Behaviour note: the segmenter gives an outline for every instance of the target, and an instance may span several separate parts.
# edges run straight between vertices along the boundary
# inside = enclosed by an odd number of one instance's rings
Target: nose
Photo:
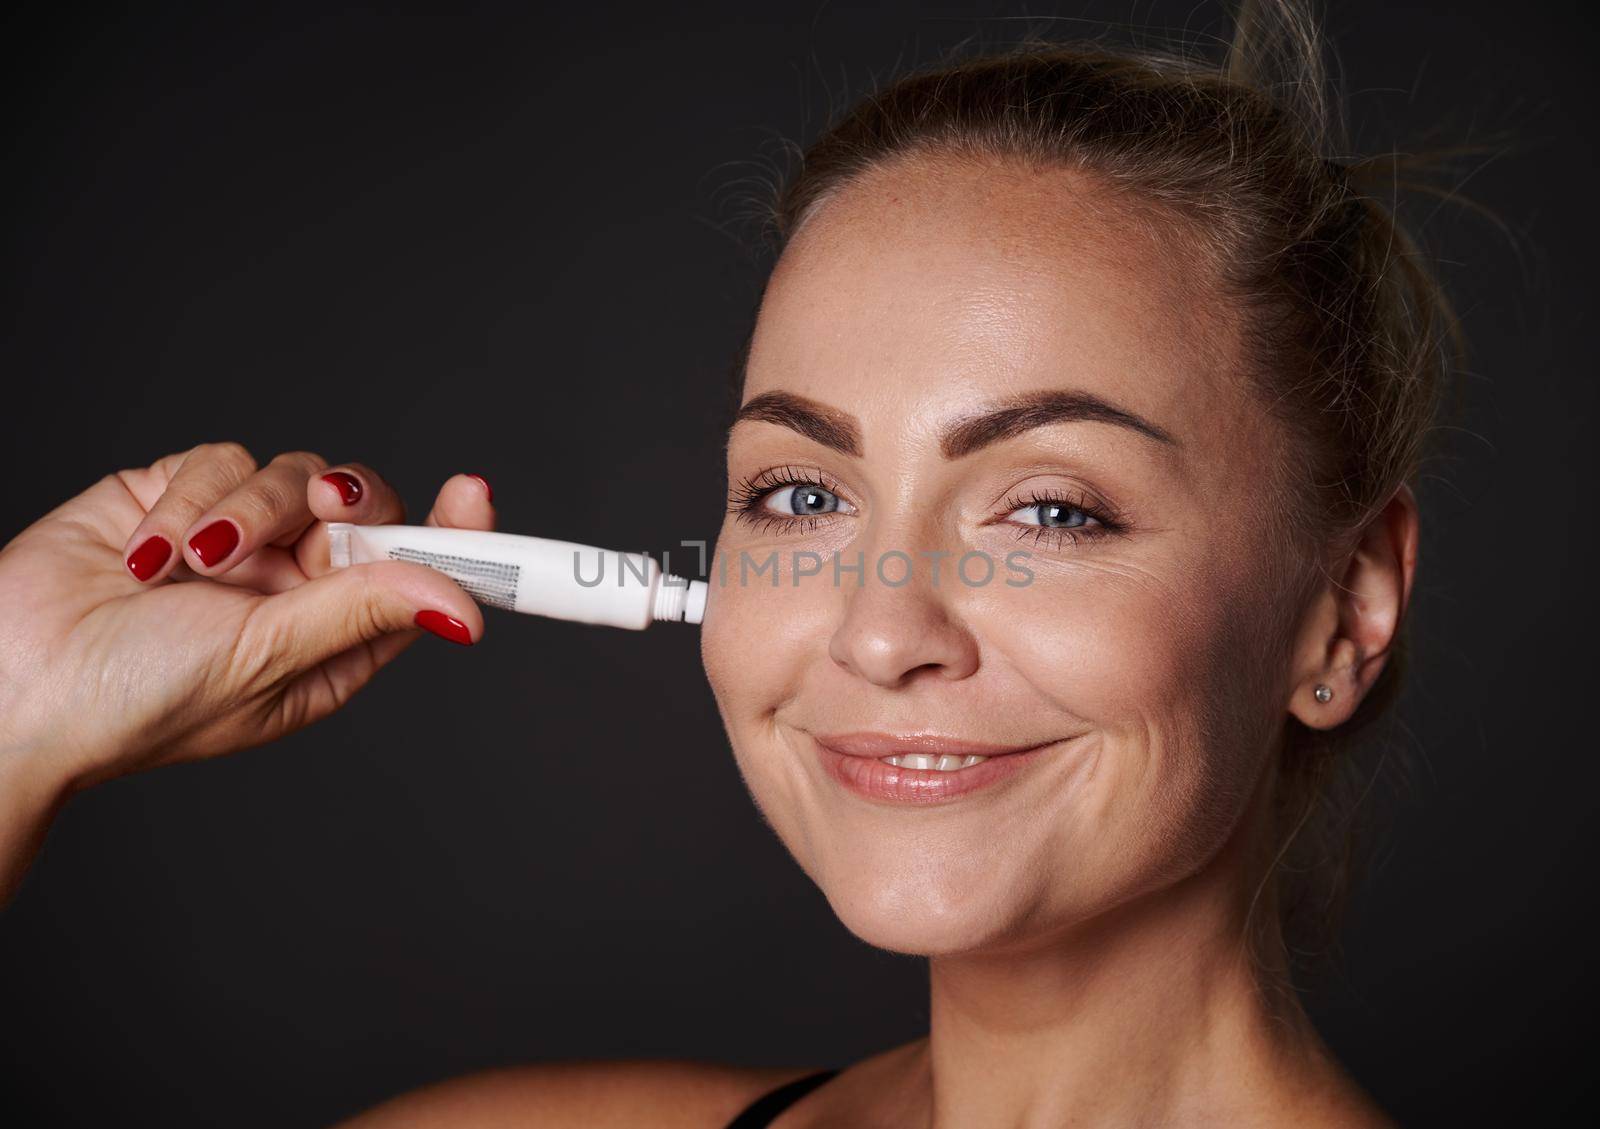
[[[878,686],[894,689],[914,679],[928,676],[956,680],[971,676],[979,667],[978,641],[949,605],[943,585],[949,584],[951,577],[941,575],[939,587],[933,584],[930,576],[921,575],[929,561],[920,558],[903,583],[895,585],[883,581],[869,559],[860,584],[847,586],[843,618],[829,640],[829,655],[838,666]],[[884,568],[892,582],[904,574],[898,562],[891,562]]]

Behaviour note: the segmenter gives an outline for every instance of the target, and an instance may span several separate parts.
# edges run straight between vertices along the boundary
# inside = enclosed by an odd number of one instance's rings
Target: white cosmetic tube
[[[707,598],[707,583],[665,574],[654,559],[643,553],[622,553],[574,543],[505,533],[422,526],[328,524],[330,561],[336,569],[385,559],[424,564],[450,576],[482,605],[578,622],[641,630],[657,619],[700,624]]]

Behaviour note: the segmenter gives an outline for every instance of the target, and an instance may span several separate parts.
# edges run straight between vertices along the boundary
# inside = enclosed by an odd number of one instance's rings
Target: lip
[[[823,765],[831,777],[848,790],[869,800],[898,805],[931,805],[949,801],[995,786],[1021,772],[1066,738],[1029,746],[1006,746],[937,735],[894,735],[879,733],[850,733],[834,735],[810,735]],[[979,764],[948,772],[931,769],[912,769],[885,764],[878,758],[909,753],[975,755],[989,758]]]

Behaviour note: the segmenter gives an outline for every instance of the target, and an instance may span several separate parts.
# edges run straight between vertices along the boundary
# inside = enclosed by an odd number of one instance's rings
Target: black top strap
[[[794,1080],[776,1088],[759,1097],[732,1120],[725,1129],[764,1129],[782,1112],[813,1090],[839,1073],[839,1069],[826,1069]]]

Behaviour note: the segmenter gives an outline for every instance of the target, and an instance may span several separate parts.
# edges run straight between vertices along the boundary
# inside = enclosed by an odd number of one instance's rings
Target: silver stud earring
[[[1333,696],[1333,691],[1326,684],[1317,684],[1314,690],[1314,696],[1319,703],[1326,703],[1330,701]]]

